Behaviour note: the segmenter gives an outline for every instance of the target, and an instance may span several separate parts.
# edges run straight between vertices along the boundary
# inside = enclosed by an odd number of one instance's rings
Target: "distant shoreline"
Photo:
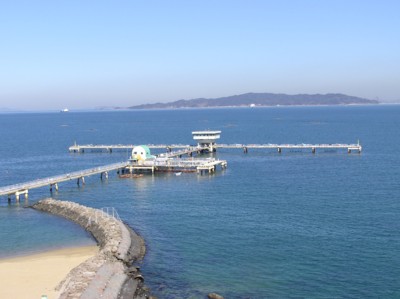
[[[220,106],[198,107],[179,107],[157,108],[125,108],[121,109],[117,108],[114,110],[121,111],[150,111],[155,110],[153,111],[168,110],[189,110],[212,109],[241,109],[239,108],[248,109],[273,108],[289,108],[294,107],[292,108],[321,107],[340,107],[369,106],[392,105],[389,103],[374,103],[370,104],[366,103],[360,104],[338,104],[316,105],[270,105],[250,107],[251,106]],[[393,103],[393,105],[400,105],[400,103]]]
[[[215,109],[252,109],[275,108],[294,108],[298,107],[302,108],[313,107],[348,107],[381,106],[396,106],[400,105],[400,103],[394,102],[378,102],[380,103],[366,104],[340,104],[318,105],[296,105],[262,106],[251,107],[247,106],[235,106],[201,107],[191,107],[169,108],[142,108],[138,109],[130,108],[121,108],[99,109],[73,109],[68,113],[62,115],[67,115],[77,113],[90,113],[113,112],[124,112],[141,111],[182,110]],[[0,111],[0,115],[27,114],[53,114],[55,113],[60,114],[59,110],[33,110],[29,111],[25,110],[7,111]]]
[[[153,103],[131,106],[127,108],[134,109],[161,108],[189,108],[228,107],[252,107],[277,106],[330,105],[372,104],[378,104],[380,101],[338,93],[316,94],[293,94],[273,93],[263,92],[259,93],[249,92],[249,93],[227,96],[216,98],[197,98],[187,100],[183,99],[175,101],[163,103]]]

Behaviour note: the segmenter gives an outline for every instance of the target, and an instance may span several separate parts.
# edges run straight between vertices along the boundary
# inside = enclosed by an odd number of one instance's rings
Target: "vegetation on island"
[[[217,98],[201,98],[186,100],[182,99],[175,102],[146,104],[138,105],[129,107],[129,109],[163,109],[186,108],[201,108],[224,107],[244,107],[248,106],[253,107],[274,106],[309,105],[341,105],[364,104],[377,104],[378,101],[337,93],[323,94],[302,94],[292,95],[268,93],[248,93],[244,94]]]

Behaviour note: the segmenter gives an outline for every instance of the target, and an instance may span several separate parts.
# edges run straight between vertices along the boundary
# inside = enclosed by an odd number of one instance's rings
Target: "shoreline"
[[[0,262],[7,260],[9,260],[19,258],[30,257],[28,256],[38,255],[46,253],[51,252],[66,250],[71,250],[79,248],[90,247],[98,247],[97,241],[93,239],[93,243],[81,244],[80,243],[74,244],[67,244],[56,246],[46,249],[34,249],[27,251],[23,251],[13,254],[1,255],[0,258]]]
[[[56,289],[60,282],[67,276],[69,272],[82,263],[96,255],[99,251],[99,247],[95,245],[87,246],[69,247],[20,256],[10,257],[0,259],[0,280],[3,286],[0,290],[0,298],[41,298],[42,295],[47,295],[47,299],[53,299],[58,298],[59,293]]]
[[[102,210],[95,209],[78,204],[74,202],[56,200],[48,198],[40,201],[31,206],[36,210],[63,217],[78,224],[84,229],[91,233],[98,244],[99,250],[96,255],[84,261],[70,271],[59,283],[56,289],[59,293],[58,298],[63,299],[82,298],[86,299],[99,298],[141,298],[149,296],[149,291],[144,285],[144,280],[137,266],[132,263],[143,260],[145,252],[145,247],[144,240],[127,225],[120,220],[118,214],[114,218],[114,210],[112,215],[109,215]]]

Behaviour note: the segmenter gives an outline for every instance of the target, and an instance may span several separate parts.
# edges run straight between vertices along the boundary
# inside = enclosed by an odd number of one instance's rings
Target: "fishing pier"
[[[283,150],[308,150],[315,154],[317,150],[346,150],[349,154],[353,152],[361,153],[362,147],[359,142],[355,144],[344,144],[340,143],[330,144],[255,144],[217,144],[216,142],[220,137],[221,131],[192,131],[193,138],[198,145],[168,144],[130,145],[94,145],[90,144],[86,145],[79,145],[75,144],[68,148],[71,153],[81,153],[93,151],[106,151],[110,153],[114,150],[131,150],[131,155],[128,161],[87,169],[21,183],[8,186],[0,187],[0,196],[8,196],[8,201],[14,195],[18,203],[22,194],[27,200],[29,190],[46,186],[49,186],[51,193],[53,188],[58,191],[59,183],[76,179],[77,185],[85,184],[85,177],[100,174],[100,180],[107,179],[110,171],[116,171],[122,178],[127,173],[132,175],[136,172],[173,172],[177,173],[188,172],[196,172],[201,175],[207,173],[211,174],[216,172],[218,167],[222,170],[227,168],[227,161],[216,159],[212,157],[205,158],[199,157],[194,158],[193,155],[205,153],[214,152],[218,149],[222,148],[229,149],[240,149],[247,154],[249,149],[271,149],[281,154]],[[165,149],[166,152],[155,155],[151,155],[150,149]]]
[[[147,145],[148,148],[153,149],[165,149],[172,154],[170,157],[178,157],[183,155],[204,152],[212,152],[218,149],[240,149],[247,154],[249,149],[272,149],[281,154],[283,150],[308,150],[315,154],[317,150],[346,150],[349,154],[353,152],[360,153],[362,152],[362,147],[359,142],[352,144],[337,143],[331,144],[307,144],[303,143],[299,144],[274,144],[270,143],[266,144],[219,144],[215,141],[220,138],[221,131],[193,131],[193,139],[198,142],[197,146],[190,145],[176,144],[166,145],[168,144],[158,144],[160,145],[151,144]],[[73,153],[82,153],[90,151],[106,151],[111,153],[114,150],[132,150],[136,145],[94,145],[90,144],[86,145],[79,145],[75,144],[69,147],[69,151]],[[182,149],[179,151],[172,152],[172,149]]]

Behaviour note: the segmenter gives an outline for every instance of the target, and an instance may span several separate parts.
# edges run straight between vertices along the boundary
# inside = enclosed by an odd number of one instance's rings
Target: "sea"
[[[203,155],[227,160],[228,168],[211,175],[184,173],[180,176],[169,173],[149,175],[134,179],[119,178],[115,172],[102,182],[98,176],[87,177],[85,186],[78,186],[75,181],[60,183],[58,192],[50,193],[48,187],[30,190],[28,200],[8,203],[7,197],[0,197],[0,257],[4,258],[60,248],[94,244],[93,238],[80,227],[64,219],[25,207],[46,197],[75,202],[95,208],[114,207],[121,218],[145,239],[147,250],[145,258],[140,265],[146,284],[157,298],[206,298],[208,293],[215,292],[227,298],[400,298],[400,105],[371,105],[363,106],[285,107],[158,110],[103,112],[35,113],[0,114],[0,187],[50,176],[127,160],[131,151],[69,153],[68,147],[74,144],[195,144],[190,133],[195,130],[222,130],[220,143],[243,144],[274,143],[359,143],[364,147],[361,154],[344,150],[319,150],[313,155],[311,151],[285,150],[280,154],[275,150],[250,149],[246,155],[241,149],[219,149],[216,153]]]

